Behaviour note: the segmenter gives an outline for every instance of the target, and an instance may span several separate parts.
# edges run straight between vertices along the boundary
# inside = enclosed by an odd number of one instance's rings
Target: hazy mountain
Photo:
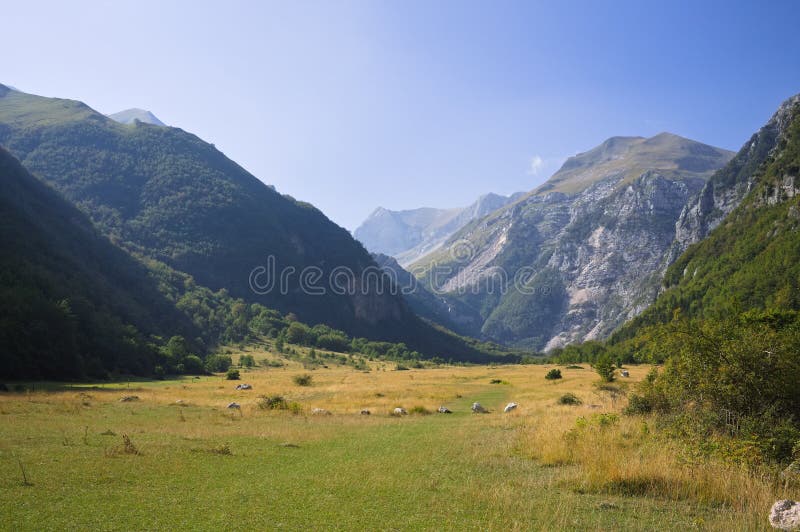
[[[449,358],[477,358],[481,353],[457,339],[422,322],[408,307],[402,297],[374,289],[365,271],[376,265],[364,248],[345,230],[337,226],[312,206],[278,194],[203,140],[177,128],[159,127],[137,121],[132,125],[122,125],[76,101],[41,97],[12,91],[0,85],[0,143],[6,146],[32,171],[53,185],[85,212],[114,241],[192,275],[200,285],[283,311],[296,313],[302,322],[328,324],[354,335],[407,343],[410,347],[428,355],[447,354]],[[331,289],[329,278],[337,267],[352,273],[344,290]],[[273,270],[267,257],[275,257]]]
[[[136,121],[157,126],[167,126],[163,122],[158,119],[155,115],[148,111],[136,108],[133,108],[107,115],[108,117],[117,122],[124,124],[132,124]]]
[[[414,311],[420,316],[461,334],[467,334],[481,326],[482,320],[480,315],[462,302],[433,293],[421,282],[409,272],[403,268],[393,257],[382,254],[372,254],[378,266],[385,271],[394,282]]]
[[[666,272],[663,291],[653,305],[615,335],[616,339],[631,337],[645,325],[670,322],[675,309],[680,309],[685,316],[718,319],[752,309],[800,309],[800,154],[800,94],[783,103],[773,117],[745,144],[732,161],[712,177],[697,196],[685,207],[678,221],[676,247],[686,249]]]
[[[474,203],[464,208],[440,209],[427,207],[409,210],[393,211],[379,207],[354,231],[354,235],[370,252],[386,254],[395,257],[400,265],[408,265],[426,254],[435,250],[455,232],[474,219],[479,218],[511,202],[522,194],[516,194],[508,197],[490,193],[482,196]]]
[[[110,370],[123,373],[152,374],[155,354],[149,335],[182,334],[193,335],[197,332],[188,319],[160,292],[145,266],[101,236],[86,216],[49,187],[32,176],[6,151],[0,147],[0,245],[3,251],[0,257],[0,373],[4,377],[63,379],[91,376],[100,377]]]
[[[640,312],[656,297],[667,254],[675,238],[675,224],[688,200],[701,190],[707,178],[731,158],[730,152],[664,132],[652,138],[613,137],[591,150],[569,158],[551,179],[521,199],[465,226],[451,237],[442,248],[412,265],[412,271],[423,271],[424,282],[445,292],[448,299],[462,301],[483,317],[482,327],[470,333],[507,343],[537,348],[549,348],[573,342],[604,337],[620,324]]]

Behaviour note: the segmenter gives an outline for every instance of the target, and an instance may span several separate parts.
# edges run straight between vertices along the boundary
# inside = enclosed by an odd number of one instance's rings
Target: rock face
[[[620,324],[643,310],[657,295],[666,262],[676,235],[676,223],[688,202],[703,189],[707,179],[733,157],[731,152],[665,133],[647,139],[636,137],[613,137],[591,151],[570,158],[548,182],[518,201],[468,225],[453,235],[441,249],[411,266],[412,271],[419,270],[427,288],[449,301],[465,305],[481,316],[483,323],[468,333],[515,346],[549,350],[573,342],[604,338]]]
[[[508,197],[490,193],[481,197],[468,207],[447,209],[427,208],[399,211],[392,211],[379,207],[354,231],[354,235],[370,252],[389,255],[395,257],[401,265],[407,265],[439,247],[448,237],[474,219],[480,218],[517,199],[522,194],[516,194]]]
[[[775,503],[771,509],[769,517],[770,524],[777,529],[789,531],[800,530],[800,503],[789,500],[780,500]]]
[[[755,173],[773,151],[791,119],[792,109],[800,100],[800,94],[784,102],[769,121],[749,140],[725,168],[716,173],[704,186],[701,192],[688,203],[681,213],[676,226],[675,242],[671,250],[669,258],[671,262],[690,245],[703,239],[732,211],[738,206],[751,189]]]

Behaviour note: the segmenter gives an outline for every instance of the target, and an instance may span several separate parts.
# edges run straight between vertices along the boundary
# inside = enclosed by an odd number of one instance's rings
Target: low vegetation
[[[109,529],[220,528],[235,522],[241,527],[262,528],[281,523],[285,528],[456,529],[546,529],[685,530],[696,528],[715,530],[761,529],[773,499],[800,497],[799,487],[782,481],[777,463],[733,462],[720,453],[700,453],[690,441],[675,436],[660,414],[626,415],[627,398],[640,395],[639,387],[653,385],[651,366],[628,366],[629,380],[604,385],[594,372],[566,372],[555,388],[543,379],[554,366],[524,365],[494,367],[433,365],[398,373],[384,361],[367,361],[370,372],[340,363],[308,371],[303,363],[309,352],[297,346],[291,358],[259,349],[230,353],[234,361],[244,354],[259,360],[280,360],[283,365],[239,369],[259,395],[235,390],[223,374],[139,382],[62,385],[11,383],[0,396],[0,510],[9,529],[89,528],[101,521]],[[486,406],[492,413],[477,417],[469,412],[473,401]],[[294,378],[313,374],[314,387],[300,386]],[[520,405],[510,414],[501,413],[510,400]],[[454,412],[451,416],[434,414],[442,404]],[[407,408],[408,416],[389,415],[397,406]],[[119,398],[136,395],[139,401],[120,402]],[[282,493],[266,502],[262,493]],[[233,401],[242,405],[236,411],[225,408]],[[323,409],[332,415],[313,415],[314,409]],[[18,384],[29,391],[13,392]]]

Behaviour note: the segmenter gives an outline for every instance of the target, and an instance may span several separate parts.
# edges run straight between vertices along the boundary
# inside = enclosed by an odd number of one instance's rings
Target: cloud
[[[531,158],[528,171],[528,175],[536,176],[541,170],[544,164],[544,161],[542,157],[538,155],[536,155]]]

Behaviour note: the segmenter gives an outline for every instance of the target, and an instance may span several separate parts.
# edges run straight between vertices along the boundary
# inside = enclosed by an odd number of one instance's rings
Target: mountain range
[[[686,203],[702,189],[707,179],[730,160],[733,153],[664,132],[653,137],[612,137],[593,149],[570,158],[548,181],[518,200],[464,226],[446,241],[442,247],[411,265],[428,289],[467,306],[471,312],[450,319],[464,323],[480,323],[468,334],[522,347],[547,350],[570,343],[604,338],[625,321],[638,314],[656,297],[670,251],[674,257],[675,225]]]
[[[460,208],[443,209],[426,207],[411,210],[393,211],[378,207],[354,232],[354,236],[371,252],[393,256],[400,265],[407,266],[427,254],[437,249],[454,233],[472,220],[480,218],[517,199],[522,193],[505,196],[490,193],[482,196],[469,206]]]
[[[569,158],[549,180],[530,192],[506,197],[488,194],[464,209],[377,210],[354,232],[362,244],[312,206],[276,192],[203,140],[178,128],[155,124],[147,115],[106,117],[81,102],[31,95],[0,86],[0,237],[4,251],[0,264],[0,345],[4,373],[19,378],[78,378],[116,373],[150,374],[191,364],[190,350],[202,355],[223,342],[254,341],[259,335],[280,334],[294,321],[325,325],[314,333],[330,345],[346,345],[348,336],[398,343],[397,352],[465,361],[518,360],[518,354],[478,340],[530,351],[557,351],[565,346],[610,337],[611,344],[639,349],[648,329],[671,321],[676,313],[710,320],[752,309],[800,309],[797,280],[800,248],[797,196],[800,186],[800,95],[789,99],[737,154],[666,132],[652,137],[612,137],[593,149]],[[333,279],[346,284],[331,290]]]
[[[307,324],[326,324],[354,336],[400,342],[429,356],[448,354],[448,358],[480,358],[480,352],[460,339],[419,319],[400,296],[370,283],[369,269],[378,269],[369,254],[347,231],[331,222],[317,208],[276,192],[199,138],[178,128],[156,126],[140,121],[124,125],[97,112],[82,102],[36,96],[0,87],[0,142],[36,177],[45,181],[81,210],[116,246],[189,276],[199,286],[285,313],[291,312]],[[333,270],[348,272],[344,290],[333,289],[329,284]]]

